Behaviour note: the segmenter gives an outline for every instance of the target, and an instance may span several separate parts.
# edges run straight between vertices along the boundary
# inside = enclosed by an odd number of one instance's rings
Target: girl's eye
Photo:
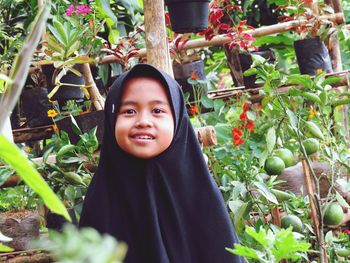
[[[136,113],[136,111],[132,109],[125,109],[127,110],[122,110],[121,113],[127,115],[132,115]]]
[[[158,108],[154,108],[156,109],[153,109],[153,112],[157,114],[164,113],[164,111]]]

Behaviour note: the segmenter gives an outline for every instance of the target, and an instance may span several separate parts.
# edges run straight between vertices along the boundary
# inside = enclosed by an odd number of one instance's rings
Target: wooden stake
[[[323,256],[323,262],[327,263],[328,262],[326,249],[323,243],[323,233],[320,233],[320,224],[317,211],[316,209],[315,190],[315,183],[313,179],[310,175],[309,167],[306,161],[307,160],[302,160],[303,171],[304,173],[304,178],[309,199],[311,213],[311,217],[313,221],[314,225],[314,231],[315,231],[318,243],[322,250]]]
[[[144,0],[144,9],[145,35],[147,54],[147,62],[152,65],[166,72],[170,75],[173,76],[172,66],[171,63],[166,31],[165,20],[164,8],[164,4],[163,0]],[[141,53],[139,50],[139,54]]]
[[[197,136],[199,142],[205,147],[213,146],[217,144],[216,130],[215,129],[213,126],[207,126],[203,127],[195,129],[195,132]]]

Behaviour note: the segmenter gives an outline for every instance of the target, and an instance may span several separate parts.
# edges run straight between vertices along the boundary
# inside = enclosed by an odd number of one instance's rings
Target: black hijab
[[[168,75],[147,64],[138,64],[129,71],[121,75],[115,82],[110,90],[106,100],[104,134],[99,165],[90,185],[85,199],[80,221],[80,227],[90,226],[102,233],[108,233],[129,244],[125,263],[214,263],[241,262],[241,258],[226,251],[224,247],[231,247],[238,242],[221,194],[209,172],[193,129],[186,111],[183,95],[176,81]],[[119,107],[125,81],[136,76],[145,76],[152,77],[161,81],[167,92],[170,103],[172,107],[175,124],[174,138],[169,148],[153,159],[140,159],[125,152],[118,146],[114,136],[116,116]]]

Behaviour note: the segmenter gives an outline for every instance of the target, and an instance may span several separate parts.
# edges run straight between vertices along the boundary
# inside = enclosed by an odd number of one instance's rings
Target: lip
[[[131,134],[130,134],[129,138],[134,141],[138,143],[147,143],[151,142],[155,140],[155,135],[151,133],[147,132],[136,132]],[[141,137],[143,136],[147,137],[145,136],[152,138],[150,139],[138,138],[136,137]]]

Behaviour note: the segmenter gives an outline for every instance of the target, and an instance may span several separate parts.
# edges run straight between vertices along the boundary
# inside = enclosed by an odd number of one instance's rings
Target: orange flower
[[[48,117],[53,118],[57,116],[58,114],[54,109],[50,109],[49,111],[48,109],[47,115]]]
[[[193,115],[197,115],[199,112],[198,107],[195,105],[191,105],[190,108],[190,113]]]
[[[308,119],[310,119],[314,118],[317,114],[317,110],[315,109],[311,106],[310,110],[309,111]]]
[[[191,76],[192,79],[196,80],[200,80],[200,79],[196,74],[194,71],[192,71]]]

